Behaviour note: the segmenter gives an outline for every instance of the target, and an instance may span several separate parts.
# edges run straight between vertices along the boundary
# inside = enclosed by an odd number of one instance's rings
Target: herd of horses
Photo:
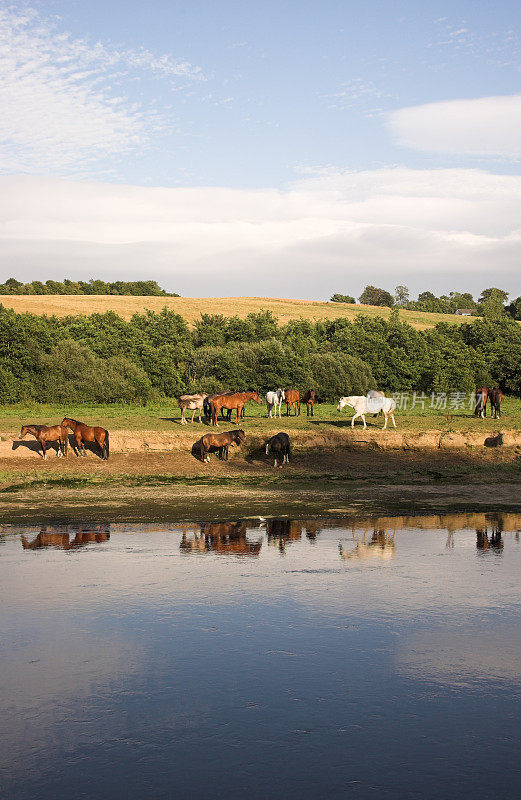
[[[232,411],[236,411],[236,421],[238,425],[244,414],[244,408],[247,402],[252,401],[258,404],[262,404],[262,398],[255,389],[244,392],[227,391],[211,395],[207,393],[184,394],[179,397],[178,402],[181,412],[181,424],[187,424],[186,411],[192,411],[191,423],[193,423],[196,412],[201,423],[203,416],[215,426],[219,425],[218,418],[220,412],[223,419],[231,421]],[[301,398],[300,391],[293,389],[280,389],[269,391],[265,396],[269,416],[281,417],[281,411],[282,403],[286,402],[286,415],[290,417],[292,410],[294,417],[301,414],[301,404],[306,405],[307,416],[314,416],[314,406],[318,399],[314,389],[307,390]]]
[[[92,444],[96,443],[99,447],[101,460],[109,460],[109,431],[103,428],[89,425],[74,419],[65,417],[60,424],[54,426],[36,425],[26,425],[21,428],[19,439],[23,439],[28,434],[33,435],[42,448],[42,456],[46,459],[47,444],[57,443],[57,451],[58,457],[67,455],[69,439],[69,428],[72,433],[75,444],[73,445],[76,455],[85,457],[85,443]]]
[[[97,445],[102,460],[109,459],[109,431],[101,427],[89,425],[65,416],[61,423],[55,426],[37,425],[23,425],[18,438],[23,439],[28,434],[32,434],[40,445],[45,460],[48,444],[57,444],[58,457],[67,455],[70,430],[72,434],[74,452],[79,456],[85,456],[85,444]],[[179,397],[178,402],[181,412],[181,424],[187,424],[186,411],[192,410],[191,424],[197,412],[200,423],[203,416],[213,427],[218,427],[220,416],[230,422],[233,410],[236,415],[235,419],[237,426],[243,417],[246,403],[251,401],[260,404],[264,401],[256,390],[242,392],[228,391],[211,395],[207,393],[186,394]],[[339,413],[346,405],[355,411],[350,421],[353,429],[356,418],[360,417],[366,430],[366,414],[384,414],[384,431],[390,419],[396,429],[394,414],[397,402],[392,398],[387,398],[383,392],[372,390],[361,396],[348,396],[340,398],[337,408]],[[314,389],[307,390],[302,397],[298,390],[286,388],[266,392],[265,399],[269,418],[281,418],[282,403],[286,403],[286,416],[300,416],[302,403],[306,405],[307,416],[313,417],[315,403],[320,402]],[[210,450],[217,450],[222,460],[227,460],[229,447],[234,444],[240,446],[245,440],[245,430],[239,429],[223,433],[207,433],[194,445],[204,464],[208,462]],[[498,419],[501,415],[502,391],[498,388],[481,387],[476,394],[475,416],[486,418],[486,406],[489,401],[491,417]],[[281,431],[266,442],[266,454],[273,453],[276,467],[281,460],[282,465],[289,462],[290,450],[289,436]]]
[[[491,388],[483,387],[477,391],[476,396],[475,416],[482,418],[486,418],[486,411],[487,401],[490,401],[490,413],[493,418],[497,419],[501,417],[501,404],[503,397],[502,391],[497,387]]]

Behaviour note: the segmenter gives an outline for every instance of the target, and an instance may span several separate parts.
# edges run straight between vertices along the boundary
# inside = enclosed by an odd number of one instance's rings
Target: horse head
[[[23,439],[30,431],[29,426],[22,426],[18,439]]]
[[[350,401],[351,401],[351,397],[347,397],[343,396],[345,397],[341,397],[337,406],[337,412],[339,412],[347,405],[352,405]]]

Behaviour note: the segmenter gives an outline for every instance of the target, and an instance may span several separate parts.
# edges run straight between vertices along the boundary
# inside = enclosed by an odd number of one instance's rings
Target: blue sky
[[[516,296],[521,293],[519,282],[521,187],[521,7],[515,2],[243,2],[89,1],[0,2],[0,182],[0,232],[6,272],[23,277],[154,277],[170,289],[189,295],[235,294],[325,297],[335,291],[358,294],[366,283],[446,291],[500,284]],[[208,285],[217,270],[220,283]]]

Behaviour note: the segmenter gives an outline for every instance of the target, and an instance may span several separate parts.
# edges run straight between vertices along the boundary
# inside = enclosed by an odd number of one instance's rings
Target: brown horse
[[[316,401],[315,390],[311,389],[307,390],[302,399],[302,402],[306,404],[307,412],[307,416],[313,416],[314,414],[313,408]]]
[[[76,443],[76,454],[85,456],[85,442],[90,443],[96,442],[100,448],[102,460],[108,460],[109,456],[109,431],[100,427],[94,427],[70,418],[64,418],[61,424],[71,430]]]
[[[286,416],[290,415],[290,409],[295,405],[295,416],[297,416],[297,406],[298,408],[298,415],[300,415],[300,404],[301,406],[300,394],[298,390],[289,389],[285,389],[284,392],[285,396],[285,400],[287,407],[287,411]]]
[[[238,429],[219,434],[209,433],[204,435],[200,440],[199,444],[201,456],[201,460],[205,463],[210,461],[209,451],[212,446],[218,449],[221,460],[228,460],[228,449],[231,444],[235,444],[238,446],[245,441],[246,435],[243,430]]]
[[[236,409],[236,424],[239,424],[242,412],[246,403],[251,400],[259,404],[263,402],[256,391],[249,391],[247,392],[239,392],[231,394],[223,394],[215,396],[211,399],[210,404],[211,417],[212,425],[218,426],[217,420],[219,411],[223,408],[231,410]]]
[[[47,442],[58,442],[57,455],[59,457],[67,455],[68,443],[68,433],[67,428],[63,424],[54,426],[34,425],[26,425],[22,427],[19,435],[19,439],[23,439],[26,434],[32,434],[41,445],[44,459],[46,459],[46,446]]]

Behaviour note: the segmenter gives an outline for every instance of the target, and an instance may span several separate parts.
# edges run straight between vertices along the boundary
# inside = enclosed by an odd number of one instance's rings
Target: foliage
[[[360,303],[368,305],[393,307],[394,303],[394,299],[390,292],[383,289],[372,286],[366,286],[359,299]]]
[[[97,279],[92,279],[87,282],[83,281],[73,281],[65,278],[63,282],[48,280],[44,283],[37,280],[25,284],[14,278],[8,278],[4,284],[0,284],[0,294],[31,295],[123,295],[146,296],[172,296],[176,297],[180,295],[168,293],[159,286],[156,281],[151,280],[141,281],[123,281],[107,282]]]
[[[355,304],[355,299],[353,296],[336,293],[330,298],[330,302],[340,302],[352,304]]]
[[[136,314],[127,322],[112,312],[61,318],[16,313],[0,306],[0,402],[43,401],[67,404],[75,402],[144,403],[156,397],[174,397],[186,391],[244,390],[253,388],[262,393],[278,387],[292,387],[304,391],[312,386],[323,400],[334,400],[345,393],[364,393],[369,387],[390,391],[468,391],[485,384],[499,384],[506,393],[521,393],[521,326],[507,314],[477,319],[458,326],[443,322],[428,330],[418,330],[400,320],[401,313],[395,308],[388,319],[360,314],[353,321],[343,318],[325,321],[294,320],[281,327],[270,312],[260,311],[243,318],[203,315],[192,331],[181,316],[169,310]]]

